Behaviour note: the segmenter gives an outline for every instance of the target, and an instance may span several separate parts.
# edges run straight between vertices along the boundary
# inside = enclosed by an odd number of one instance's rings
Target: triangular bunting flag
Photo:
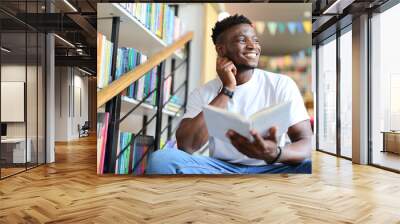
[[[303,50],[299,52],[298,56],[300,59],[304,59],[305,57],[305,50]]]
[[[304,32],[303,25],[301,21],[300,21],[296,23],[297,25],[297,32],[299,33],[303,33]]]
[[[281,33],[285,32],[285,23],[281,22],[279,22],[278,25],[278,31]]]
[[[274,36],[276,34],[277,24],[276,22],[268,22],[267,25],[268,29],[270,33],[270,34]]]
[[[311,21],[307,20],[309,21],[303,21],[303,25],[304,29],[307,34],[310,34],[312,29],[312,25]]]
[[[255,27],[257,31],[259,34],[263,34],[263,33],[265,29],[265,23],[263,22],[258,22],[260,21],[256,22],[255,23]]]
[[[297,27],[296,22],[288,22],[287,24],[289,32],[292,34],[295,34],[296,30],[296,25]]]

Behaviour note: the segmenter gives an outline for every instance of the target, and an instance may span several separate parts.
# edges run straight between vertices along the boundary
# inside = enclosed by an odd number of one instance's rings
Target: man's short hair
[[[212,34],[211,36],[214,44],[216,44],[217,41],[219,36],[226,30],[233,26],[240,24],[247,24],[252,25],[251,21],[249,19],[242,15],[234,14],[236,15],[230,16],[222,20],[217,22],[212,30]]]

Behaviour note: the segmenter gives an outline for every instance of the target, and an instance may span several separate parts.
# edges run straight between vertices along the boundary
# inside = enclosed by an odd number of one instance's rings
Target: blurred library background
[[[262,49],[258,68],[290,76],[297,84],[303,96],[309,114],[313,119],[313,92],[311,78],[311,34],[312,30],[311,17],[311,4],[244,4],[222,3],[167,3],[99,3],[97,20],[98,40],[98,105],[98,173],[110,173],[125,174],[130,173],[143,174],[147,156],[151,150],[160,149],[169,144],[175,144],[174,134],[185,109],[188,94],[197,87],[217,77],[215,64],[217,56],[211,37],[212,29],[217,21],[234,14],[242,14],[253,21]],[[204,155],[208,154],[206,146],[199,153]],[[143,142],[154,143],[147,146]]]

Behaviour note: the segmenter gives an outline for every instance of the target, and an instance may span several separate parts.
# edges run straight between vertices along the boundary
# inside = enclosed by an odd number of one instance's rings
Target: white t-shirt
[[[304,105],[303,99],[297,86],[293,80],[287,76],[269,72],[255,68],[253,74],[249,81],[236,87],[233,98],[229,100],[226,110],[238,113],[248,117],[263,108],[271,106],[283,102],[292,101],[292,108],[290,113],[289,122],[290,126],[302,121],[309,119],[307,112]],[[187,111],[182,118],[192,118],[198,115],[202,110],[203,106],[209,104],[218,94],[222,87],[222,83],[218,77],[202,86],[195,89],[189,96],[187,106]],[[232,163],[237,163],[247,165],[265,165],[266,161],[250,158],[240,152],[232,145],[219,140],[210,136],[209,143],[210,156]],[[286,134],[281,137],[279,145],[284,146]]]

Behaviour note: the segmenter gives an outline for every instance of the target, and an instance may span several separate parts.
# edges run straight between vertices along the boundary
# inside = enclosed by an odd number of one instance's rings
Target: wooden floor
[[[400,170],[400,154],[396,154],[391,152],[382,152],[377,150],[375,151],[374,152],[373,157],[372,159],[374,164],[375,164],[391,168],[396,170]]]
[[[9,176],[14,175],[21,172],[25,171],[25,170],[34,168],[38,165],[35,163],[36,164],[30,163],[29,163],[26,165],[27,167],[23,164],[18,164],[18,167],[11,167],[1,168],[0,173],[1,171],[1,178],[5,178]]]
[[[1,168],[1,178],[2,178],[18,173],[23,171],[27,169],[25,167],[21,168],[19,167],[17,168]]]
[[[386,223],[400,223],[400,175],[368,166],[352,165],[350,161],[336,158],[319,152],[313,154],[313,175],[279,175],[196,177],[100,177],[96,176],[96,141],[93,137],[68,144],[57,144],[56,153],[57,163],[39,167],[21,174],[0,181],[0,223],[178,223]]]

